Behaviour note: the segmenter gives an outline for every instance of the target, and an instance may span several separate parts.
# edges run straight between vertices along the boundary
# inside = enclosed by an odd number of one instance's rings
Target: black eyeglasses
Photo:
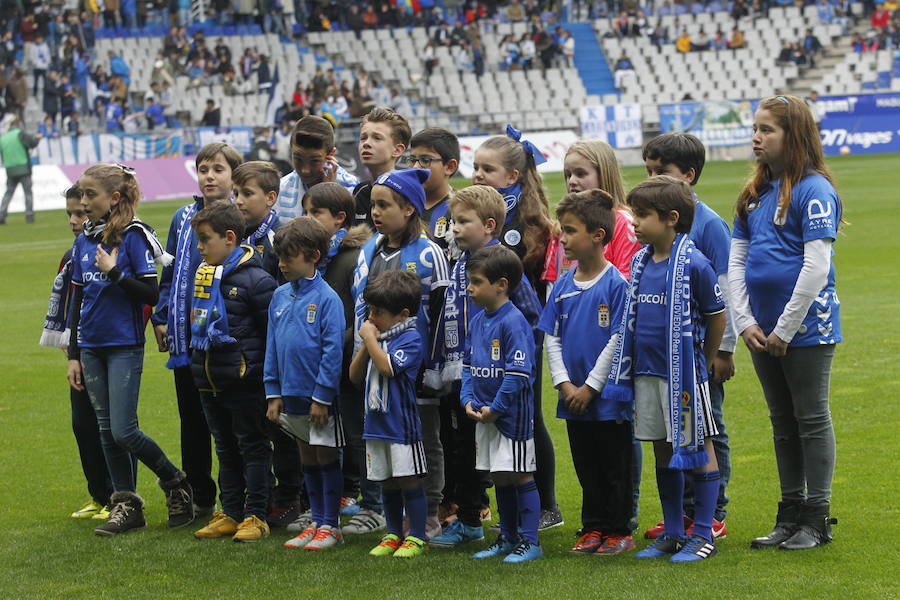
[[[436,161],[444,162],[440,157],[407,155],[401,158],[401,165],[407,167],[412,167],[417,164],[423,168],[428,169],[433,162]]]

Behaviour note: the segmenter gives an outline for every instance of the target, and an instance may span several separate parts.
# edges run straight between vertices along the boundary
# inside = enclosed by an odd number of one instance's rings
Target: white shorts
[[[339,448],[345,445],[344,435],[340,416],[330,415],[325,425],[320,427],[311,425],[309,415],[293,415],[282,413],[279,418],[280,427],[294,438],[302,441],[311,446],[319,446]]]
[[[478,422],[475,429],[476,455],[476,470],[495,472],[529,473],[536,471],[536,459],[534,439],[517,441],[504,436],[494,423],[487,424]]]
[[[371,481],[382,481],[392,478],[411,476],[422,476],[427,473],[425,452],[421,441],[410,444],[403,444],[380,440],[365,440],[366,448],[366,478]]]
[[[635,404],[634,427],[634,438],[641,441],[663,441],[672,442],[671,417],[671,407],[669,399],[668,383],[666,379],[650,375],[639,375],[635,377],[634,392]],[[712,414],[707,383],[700,385],[701,400],[700,405],[704,426],[704,436],[713,436],[718,434]]]

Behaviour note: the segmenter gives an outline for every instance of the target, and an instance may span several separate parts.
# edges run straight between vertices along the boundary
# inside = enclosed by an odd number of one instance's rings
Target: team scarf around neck
[[[366,381],[366,401],[367,411],[375,411],[387,413],[389,406],[389,378],[381,373],[370,358],[367,368]],[[387,354],[389,341],[409,329],[416,327],[417,317],[411,317],[398,323],[378,336],[379,346]]]
[[[173,263],[174,258],[166,252],[155,231],[151,226],[137,219],[133,219],[125,228],[125,232],[133,230],[140,233],[151,252],[155,262],[159,266],[167,266]],[[96,243],[102,242],[102,235],[107,225],[108,213],[95,224],[88,220],[84,224],[83,232],[85,237]]]
[[[518,182],[514,184],[506,187],[496,188],[503,198],[506,208],[506,212],[505,225],[507,225],[514,219],[518,212],[518,206],[521,195],[521,186]]]
[[[320,260],[316,270],[324,274],[324,273],[332,259],[337,255],[340,250],[341,244],[348,231],[347,229],[341,228],[331,238],[329,244],[327,255]]]
[[[70,331],[67,325],[67,309],[73,264],[71,256],[54,279],[42,332],[39,342],[39,345],[62,348],[67,348],[69,341]]]
[[[198,200],[185,208],[176,231],[177,238],[167,317],[168,345],[170,357],[166,367],[173,369],[190,365],[189,346],[190,317],[188,313],[195,275],[191,268],[191,260],[193,249],[196,245],[195,237],[190,222],[203,202]]]
[[[221,265],[210,265],[204,262],[198,268],[196,273],[191,315],[191,335],[190,348],[205,350],[236,341],[229,333],[229,329],[224,297],[221,290],[221,281],[233,271],[235,267],[253,254],[254,250],[246,245],[233,250]]]
[[[689,470],[707,464],[708,459],[704,446],[703,398],[708,397],[708,386],[702,363],[703,354],[700,337],[694,335],[700,316],[691,306],[690,277],[690,265],[695,247],[685,234],[678,234],[674,241],[668,263],[666,277],[668,326],[667,330],[668,398],[670,406],[670,419],[673,441],[673,455],[668,467],[680,470]],[[637,309],[637,294],[642,273],[652,255],[652,247],[646,246],[635,254],[631,267],[631,278],[626,307],[619,328],[619,336],[608,379],[601,394],[603,399],[626,403],[634,403],[633,366],[635,326]]]
[[[255,248],[258,240],[264,239],[272,229],[273,225],[277,222],[277,213],[272,209],[260,223],[255,230],[246,237],[242,242],[242,243]]]

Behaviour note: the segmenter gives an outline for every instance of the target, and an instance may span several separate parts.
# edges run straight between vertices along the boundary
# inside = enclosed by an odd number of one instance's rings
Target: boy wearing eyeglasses
[[[392,109],[385,107],[376,107],[362,118],[359,135],[358,150],[362,164],[366,167],[371,176],[371,181],[359,183],[353,190],[353,195],[356,206],[354,224],[367,223],[374,232],[375,229],[371,214],[371,190],[374,181],[381,175],[395,169],[398,161],[410,144],[411,130],[406,119]]]
[[[401,168],[418,168],[430,170],[431,174],[423,185],[426,193],[425,210],[421,218],[428,224],[428,235],[447,252],[449,244],[448,235],[450,228],[449,200],[452,190],[449,180],[457,172],[460,156],[460,148],[458,138],[449,130],[442,128],[427,128],[414,135],[409,143],[410,153],[401,159]]]

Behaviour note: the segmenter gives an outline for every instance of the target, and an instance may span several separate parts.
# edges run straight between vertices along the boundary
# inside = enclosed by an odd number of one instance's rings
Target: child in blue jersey
[[[278,265],[278,258],[273,250],[273,242],[276,231],[283,224],[273,208],[279,192],[280,174],[272,163],[264,161],[250,161],[240,165],[232,173],[234,203],[244,216],[246,226],[242,243],[255,248],[261,255],[263,267],[277,281],[281,275]]]
[[[569,260],[577,261],[576,269],[568,271],[555,284],[537,326],[547,334],[545,344],[552,382],[559,391],[557,416],[566,420],[572,458],[582,491],[582,536],[572,549],[572,553],[613,555],[635,548],[629,522],[633,514],[631,482],[633,405],[603,399],[599,396],[609,372],[609,361],[600,361],[601,351],[607,348],[609,359],[616,343],[616,327],[621,320],[628,285],[623,276],[604,256],[606,243],[614,238],[616,223],[616,202],[611,195],[598,189],[567,194],[556,207],[561,229],[560,241]]]
[[[265,381],[269,420],[278,424],[298,440],[307,493],[312,511],[310,524],[295,537],[285,543],[285,547],[323,550],[343,542],[338,520],[343,480],[339,459],[339,449],[344,443],[338,399],[345,331],[344,310],[338,294],[326,283],[316,265],[327,255],[330,235],[323,225],[312,217],[304,216],[294,220],[280,229],[274,238],[281,270],[287,282],[276,290],[269,308],[269,326],[266,352]]]
[[[76,286],[71,306],[68,381],[75,390],[87,390],[97,416],[103,450],[112,481],[111,512],[107,523],[96,528],[97,535],[110,536],[145,527],[143,501],[136,491],[134,455],[155,473],[166,495],[169,527],[182,527],[194,520],[192,489],[185,474],[172,463],[159,446],[138,428],[137,407],[143,362],[144,332],[143,305],[155,305],[159,295],[155,261],[172,260],[164,252],[153,230],[135,218],[135,209],[142,195],[133,170],[119,165],[98,164],[87,169],[77,183],[82,191],[81,203],[88,220],[73,249],[72,283]]]
[[[627,197],[638,239],[647,245],[635,255],[632,263],[630,286],[609,377],[600,399],[634,405],[635,439],[654,442],[657,483],[666,528],[649,547],[637,553],[637,558],[668,558],[677,563],[703,560],[716,553],[711,530],[719,486],[719,475],[711,438],[716,432],[709,401],[706,366],[714,360],[726,324],[725,307],[712,266],[688,237],[694,214],[694,202],[688,183],[666,175],[652,177],[635,187]],[[691,537],[686,537],[682,518],[685,471],[692,471],[695,500],[695,517]]]
[[[392,269],[382,273],[369,282],[364,293],[369,315],[359,328],[362,345],[350,364],[350,378],[358,386],[365,382],[363,400],[366,411],[363,437],[366,441],[367,477],[381,483],[387,533],[370,553],[374,556],[415,557],[425,552],[427,501],[419,479],[426,474],[426,460],[416,396],[416,382],[425,351],[425,344],[416,325],[421,293],[421,282],[412,272]],[[410,534],[403,538],[403,509],[409,518]]]
[[[833,251],[843,207],[824,161],[821,141],[813,116],[804,101],[792,96],[777,96],[761,101],[755,116],[752,143],[758,166],[738,198],[729,269],[729,286],[736,327],[748,347],[769,408],[781,489],[775,528],[769,535],[752,540],[752,548],[808,549],[831,541],[830,495],[835,462],[835,440],[829,405],[829,381],[836,345],[842,341],[839,300],[836,293]]]
[[[364,293],[368,280],[384,271],[400,269],[414,273],[420,281],[420,301],[417,313],[416,327],[424,344],[422,366],[417,393],[428,470],[425,485],[428,501],[428,539],[441,534],[438,513],[444,484],[442,447],[440,441],[439,391],[442,387],[438,364],[437,326],[445,289],[448,284],[448,272],[447,261],[441,248],[427,236],[421,216],[424,212],[425,192],[422,184],[429,178],[429,171],[417,169],[391,171],[380,176],[372,187],[372,216],[378,233],[363,246],[359,254],[354,283],[356,330],[364,323],[367,308]]]
[[[173,371],[180,426],[180,442],[182,463],[195,494],[196,514],[201,517],[213,514],[216,501],[216,485],[211,475],[212,463],[211,438],[199,395],[190,371],[190,316],[195,274],[201,260],[196,234],[190,224],[191,218],[206,206],[214,202],[228,199],[232,190],[232,173],[243,160],[239,152],[222,142],[215,142],[202,147],[195,160],[201,196],[194,197],[191,203],[176,210],[172,218],[166,243],[166,251],[174,257],[174,262],[162,269],[159,287],[159,299],[151,319],[159,352],[168,352],[170,356],[166,366]]]
[[[490,472],[496,487],[497,504],[500,517],[500,535],[488,548],[473,555],[477,559],[503,556],[504,563],[519,563],[541,558],[544,554],[538,542],[538,523],[540,516],[540,499],[533,475],[536,468],[533,419],[535,409],[532,388],[534,376],[535,346],[531,327],[523,315],[510,301],[509,296],[522,280],[522,265],[515,253],[500,245],[479,249],[467,261],[469,282],[467,293],[484,311],[472,318],[465,362],[463,366],[460,402],[469,418],[476,420],[476,469]]]
[[[208,525],[194,533],[197,538],[218,538],[230,535],[235,542],[255,542],[269,536],[269,526],[266,522],[272,454],[265,428],[265,397],[262,379],[266,340],[268,306],[276,285],[274,279],[262,268],[260,255],[254,249],[239,242],[244,237],[244,217],[236,206],[227,202],[217,202],[201,210],[191,220],[204,262],[197,268],[192,304],[191,338],[192,360],[191,369],[210,431],[215,439],[219,468],[219,483],[222,511],[215,513]]]
[[[650,141],[643,149],[643,157],[648,176],[659,175],[669,175],[690,183],[695,203],[694,218],[688,237],[710,261],[727,306],[727,273],[731,233],[725,220],[697,198],[693,187],[699,180],[705,161],[705,149],[701,141],[691,134],[677,132],[663,134]],[[729,441],[723,414],[723,405],[725,396],[724,383],[734,375],[735,369],[733,355],[737,339],[731,320],[730,312],[726,310],[726,328],[719,348],[713,361],[709,366],[709,382],[710,402],[718,433],[713,439],[720,475],[720,485],[713,525],[714,538],[726,537],[727,532],[725,521],[728,499],[726,491],[731,472]],[[694,515],[693,492],[690,481],[686,479],[685,496],[685,526],[689,531]],[[664,523],[660,522],[645,533],[645,538],[654,539],[664,528]],[[636,490],[641,482],[639,477],[635,482]]]
[[[350,189],[357,185],[359,179],[341,167],[335,158],[336,150],[334,124],[320,116],[308,115],[297,121],[291,136],[291,159],[294,171],[282,177],[275,209],[283,220],[289,220],[303,215],[302,199],[307,190],[314,185],[321,182],[336,182]]]
[[[486,486],[485,477],[475,469],[475,422],[467,417],[464,406],[460,405],[459,395],[462,378],[462,367],[472,319],[483,310],[468,293],[468,260],[472,254],[485,247],[491,247],[499,243],[498,237],[506,212],[505,204],[499,193],[490,186],[476,185],[457,191],[450,201],[454,242],[463,252],[453,266],[444,301],[438,338],[443,347],[442,379],[450,389],[448,397],[455,405],[450,418],[454,456],[455,485],[450,489],[452,501],[457,504],[456,519],[451,522],[442,535],[429,541],[431,546],[450,547],[461,543],[484,539],[481,516]],[[537,295],[524,277],[511,293],[511,301],[523,313],[530,324],[536,323],[541,309]]]
[[[458,138],[447,129],[434,127],[425,129],[413,135],[409,143],[410,153],[404,160],[406,166],[427,169],[432,173],[423,185],[426,193],[425,209],[422,216],[428,227],[429,236],[447,251],[449,246],[448,233],[450,229],[449,201],[453,189],[449,181],[458,169],[460,157],[460,148]]]

